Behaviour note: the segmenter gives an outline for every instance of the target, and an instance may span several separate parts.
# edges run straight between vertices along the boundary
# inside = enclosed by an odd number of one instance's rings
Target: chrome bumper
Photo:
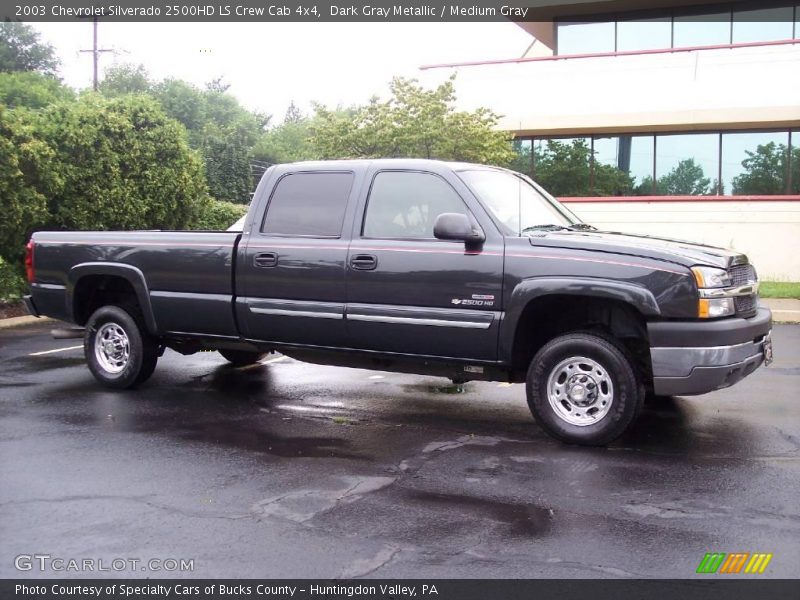
[[[653,373],[654,392],[659,395],[694,395],[706,393],[733,385],[756,370],[765,361],[765,356],[771,361],[771,331],[748,342],[725,346],[695,347],[661,347],[651,348],[651,357]]]

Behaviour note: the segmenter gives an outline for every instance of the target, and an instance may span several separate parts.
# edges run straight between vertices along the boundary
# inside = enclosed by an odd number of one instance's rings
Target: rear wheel
[[[266,353],[255,352],[251,351],[224,349],[217,350],[224,358],[235,366],[244,366],[257,363],[266,356]]]
[[[120,389],[131,388],[147,380],[155,369],[158,358],[158,345],[147,333],[132,310],[112,305],[98,308],[91,316],[87,324],[84,339],[84,352],[89,369],[97,380],[108,387]]]
[[[564,442],[582,445],[606,445],[621,435],[632,423],[640,411],[644,397],[644,391],[635,374],[634,363],[625,350],[612,339],[591,333],[572,333],[557,337],[543,346],[532,360],[528,373],[526,389],[530,409],[536,419],[547,433]]]

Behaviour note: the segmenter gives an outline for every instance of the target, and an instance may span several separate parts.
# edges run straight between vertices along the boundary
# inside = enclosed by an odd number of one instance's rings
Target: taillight
[[[25,266],[27,279],[29,283],[33,283],[35,278],[34,261],[34,244],[31,239],[26,245]]]

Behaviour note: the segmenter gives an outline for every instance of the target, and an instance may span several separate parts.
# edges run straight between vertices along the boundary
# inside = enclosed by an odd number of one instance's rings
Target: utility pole
[[[98,85],[99,81],[98,76],[98,72],[99,54],[106,52],[113,52],[113,49],[104,49],[98,48],[98,19],[95,15],[93,18],[93,48],[90,50],[80,50],[80,52],[91,52],[93,55],[93,87],[94,91],[98,91]]]

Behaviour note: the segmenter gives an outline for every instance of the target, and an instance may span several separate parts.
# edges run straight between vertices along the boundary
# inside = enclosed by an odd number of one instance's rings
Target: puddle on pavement
[[[460,384],[446,383],[440,384],[423,383],[419,384],[406,384],[401,387],[408,392],[421,392],[435,394],[463,394],[470,390],[467,384]]]
[[[487,519],[501,524],[508,527],[508,533],[512,535],[531,537],[539,537],[548,533],[553,521],[554,513],[551,509],[530,504],[521,504],[504,502],[469,496],[457,495],[414,490],[404,492],[410,500],[418,503],[448,510],[451,514],[457,511],[475,519]]]

